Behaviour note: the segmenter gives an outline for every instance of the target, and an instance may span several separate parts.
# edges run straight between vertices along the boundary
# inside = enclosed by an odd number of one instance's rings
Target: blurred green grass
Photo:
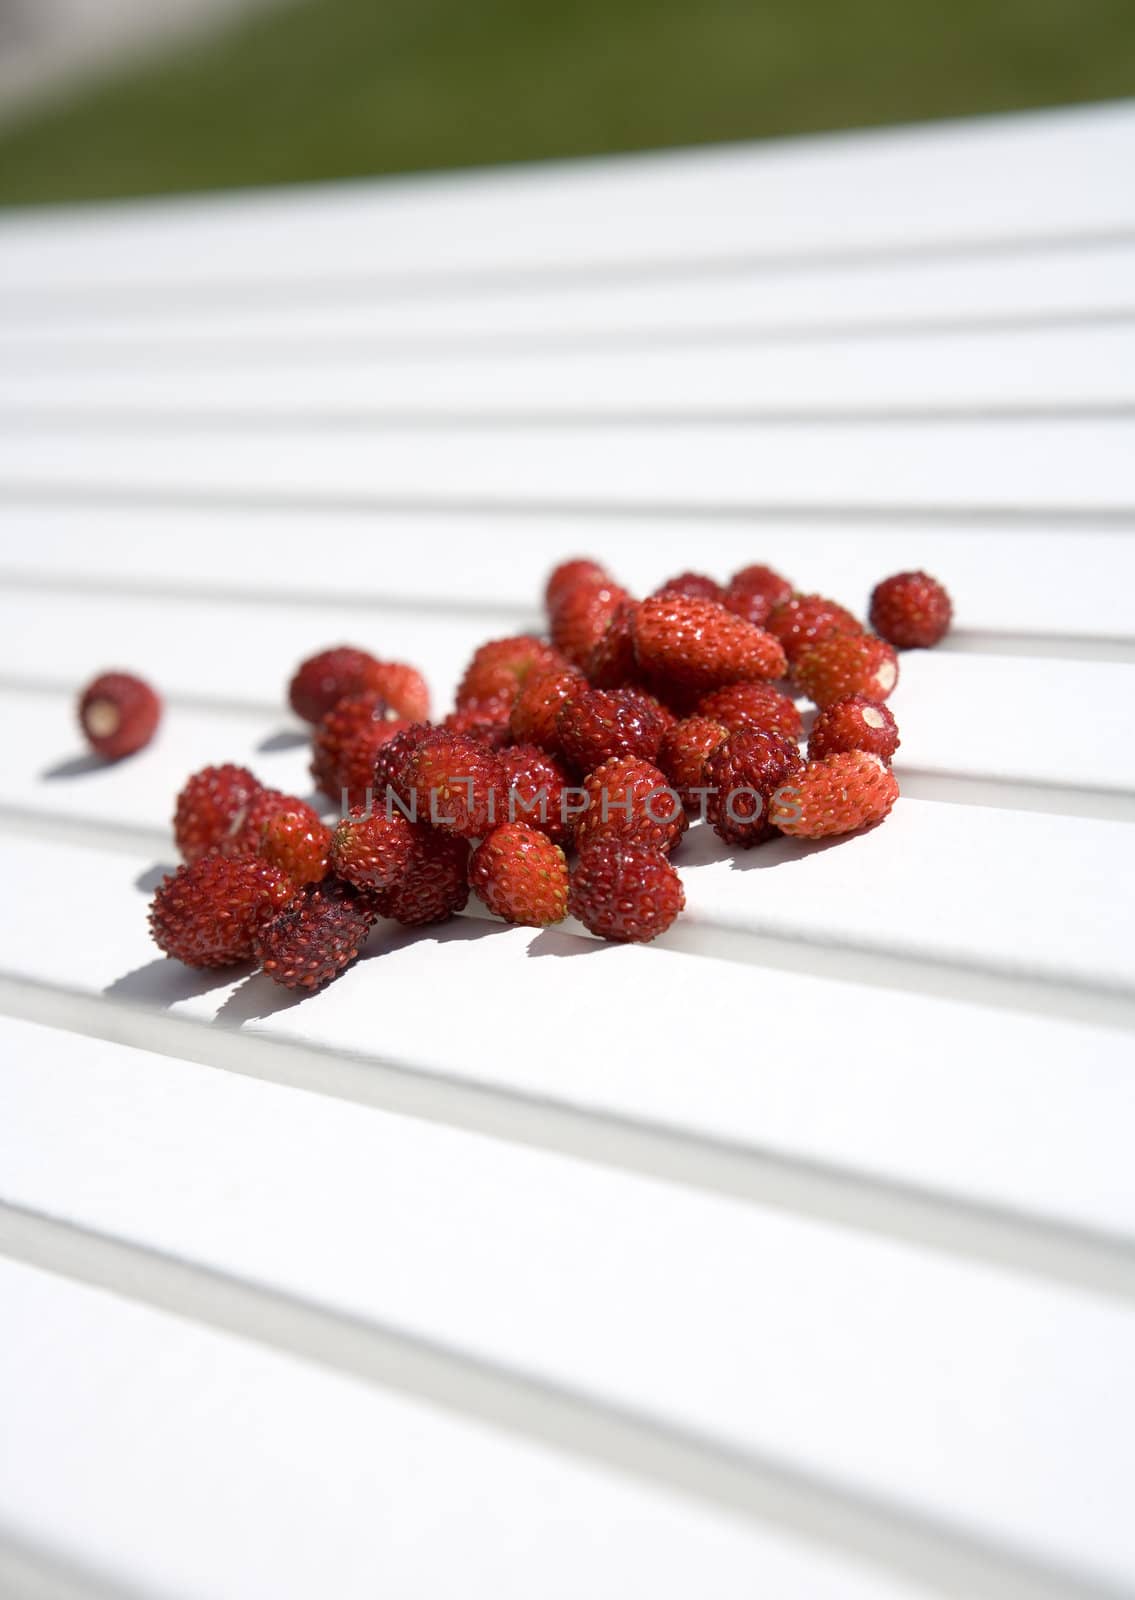
[[[1129,95],[1135,92],[1135,4],[1130,0],[741,0],[581,0],[555,7],[531,0],[304,0],[278,11],[261,13],[175,58],[133,69],[0,133],[0,202],[34,202],[276,183],[702,143],[993,112]]]

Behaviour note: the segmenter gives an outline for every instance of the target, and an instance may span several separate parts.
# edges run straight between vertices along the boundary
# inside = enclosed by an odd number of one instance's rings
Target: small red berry
[[[852,750],[863,750],[890,762],[900,742],[897,726],[889,707],[859,695],[835,702],[817,714],[808,739],[808,757],[813,760]]]
[[[397,718],[412,722],[427,720],[430,714],[430,693],[425,679],[419,670],[406,663],[378,660],[369,669],[369,688],[381,696]]]
[[[502,750],[499,755],[506,795],[505,803],[497,807],[501,820],[520,820],[545,833],[556,843],[564,844],[571,834],[565,816],[564,795],[571,782],[569,774],[554,756],[533,744],[517,744]]]
[[[511,923],[541,927],[561,921],[566,914],[569,881],[567,864],[562,850],[544,833],[519,821],[502,823],[483,840],[474,853],[469,868],[469,882],[490,911]]]
[[[633,624],[638,602],[628,599],[620,602],[613,612],[603,634],[593,648],[585,664],[587,677],[594,687],[607,689],[622,687],[635,682],[639,675],[633,640]]]
[[[706,760],[729,736],[731,729],[707,716],[694,715],[677,723],[665,733],[658,754],[658,765],[678,794],[687,810],[695,811],[700,808],[695,790],[705,786],[704,768]]]
[[[220,854],[234,858],[257,855],[267,826],[277,818],[289,814],[300,817],[310,829],[317,831],[323,827],[317,812],[304,800],[274,789],[259,788],[241,811],[234,816],[225,835],[215,847]]]
[[[844,834],[876,825],[888,815],[900,791],[891,769],[879,757],[857,749],[812,761],[783,788],[772,816],[780,831],[796,838],[815,839]]]
[[[564,701],[587,688],[587,680],[577,668],[571,667],[564,670],[530,677],[518,694],[512,706],[510,721],[511,736],[516,742],[536,744],[549,751],[557,751],[559,747],[556,725],[557,714]]]
[[[664,773],[649,762],[633,756],[617,756],[603,763],[588,776],[583,785],[586,807],[577,818],[575,827],[576,841],[581,848],[594,837],[620,837],[668,852],[674,848],[686,830],[688,821],[681,799],[669,784]]]
[[[306,887],[280,914],[258,932],[255,952],[268,976],[284,987],[309,991],[318,990],[340,974],[358,955],[378,915],[374,899],[333,877],[323,883]]]
[[[418,823],[418,847],[409,868],[393,888],[378,895],[380,913],[405,925],[416,926],[444,921],[464,908],[468,898],[468,873],[469,847],[467,839],[433,829],[423,823]]]
[[[450,731],[464,734],[499,750],[510,738],[511,696],[500,696],[495,698],[469,700],[445,717],[441,726]]]
[[[177,798],[174,822],[175,840],[185,861],[190,863],[218,849],[242,828],[250,804],[262,787],[253,774],[242,766],[227,764],[216,767],[207,767],[189,777]]]
[[[610,576],[600,564],[588,558],[575,558],[559,564],[548,578],[545,591],[545,607],[549,615],[553,614],[568,595],[580,587],[593,588],[612,585],[613,581]]]
[[[763,683],[729,684],[699,699],[697,713],[721,723],[733,733],[749,727],[773,731],[798,739],[802,731],[802,720],[794,701],[771,684]]]
[[[499,814],[504,797],[504,784],[498,755],[477,740],[443,729],[431,729],[409,754],[401,780],[416,811],[416,819],[438,829],[468,838],[483,837],[500,818]]]
[[[848,636],[837,635],[816,644],[799,655],[794,667],[794,677],[797,684],[821,709],[853,695],[861,695],[878,702],[889,697],[898,681],[898,662],[893,646],[872,635]]]
[[[381,746],[376,756],[372,778],[374,804],[385,811],[389,795],[394,796],[405,805],[409,805],[409,791],[405,779],[405,770],[409,756],[425,736],[434,731],[433,726],[424,722],[401,726],[391,739]]]
[[[836,602],[819,595],[797,595],[774,608],[768,620],[768,630],[781,642],[789,664],[793,665],[803,651],[815,644],[836,634],[858,635],[863,632],[862,625],[850,612]]]
[[[707,798],[707,816],[717,835],[730,844],[748,849],[769,839],[775,831],[770,819],[776,793],[804,767],[797,743],[778,733],[751,729],[732,734],[706,759],[704,780],[711,791]]]
[[[520,690],[532,675],[562,670],[568,665],[563,656],[543,640],[530,634],[489,641],[477,648],[465,672],[456,693],[455,702],[458,710],[473,701],[486,701],[503,698],[511,705]]]
[[[793,590],[789,581],[769,566],[758,564],[745,567],[734,574],[724,592],[723,601],[727,608],[756,626],[765,627],[773,610],[791,598]]]
[[[365,651],[352,646],[340,646],[323,650],[301,662],[289,684],[289,702],[294,712],[306,721],[317,724],[339,700],[366,692],[370,687],[368,669],[375,664],[375,658]]]
[[[581,669],[585,668],[620,605],[631,597],[619,585],[604,584],[581,584],[569,590],[551,614],[551,633],[554,646],[570,662]]]
[[[396,718],[385,701],[376,691],[368,692],[339,700],[323,718],[313,736],[311,772],[316,785],[333,800],[342,804],[342,793],[347,791],[347,805],[364,804],[367,789],[373,787],[375,763],[380,749],[408,724]]]
[[[328,872],[331,832],[317,816],[313,822],[310,807],[304,806],[302,810],[277,811],[264,823],[257,853],[261,858],[282,869],[297,886],[321,881]]]
[[[878,634],[898,648],[932,647],[946,635],[952,620],[952,603],[946,590],[938,581],[920,570],[895,575],[881,582],[871,594],[870,621]]]
[[[660,685],[665,699],[669,688],[701,694],[727,683],[780,677],[787,668],[782,648],[773,637],[712,602],[679,595],[647,598],[639,607],[633,623],[637,659],[654,684]]]
[[[109,760],[117,760],[135,753],[150,742],[161,719],[162,703],[155,691],[141,678],[121,672],[109,672],[100,675],[89,684],[80,697],[78,711],[80,725],[87,740],[96,753]]]
[[[631,942],[648,942],[667,930],[685,905],[684,892],[677,872],[662,851],[630,841],[607,836],[594,840],[583,849],[571,877],[568,912],[601,938]]]
[[[723,591],[717,581],[707,575],[693,571],[685,571],[669,579],[652,592],[654,596],[680,595],[722,603]]]
[[[362,889],[381,890],[393,888],[410,866],[418,849],[420,836],[418,828],[393,806],[388,810],[382,801],[375,801],[370,807],[356,806],[337,826],[331,838],[330,859],[332,869],[341,878]]]
[[[167,875],[153,897],[149,913],[150,930],[157,945],[167,954],[193,967],[218,968],[240,963],[252,957],[255,937],[261,926],[277,914],[296,892],[293,882],[282,869],[256,858],[233,860],[213,854],[180,866],[172,876]]]
[[[653,759],[667,725],[666,717],[650,698],[630,690],[586,690],[565,701],[558,712],[556,727],[560,747],[568,759],[583,773],[590,772],[613,755],[632,755]]]

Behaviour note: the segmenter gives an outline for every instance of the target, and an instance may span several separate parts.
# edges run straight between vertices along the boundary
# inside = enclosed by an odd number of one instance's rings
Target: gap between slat
[[[781,1527],[799,1539],[836,1548],[946,1595],[976,1600],[1118,1600],[1112,1586],[1038,1563],[1026,1553],[986,1539],[964,1528],[941,1524],[909,1508],[864,1495],[845,1483],[801,1472],[788,1461],[731,1451],[712,1440],[409,1335],[399,1330],[338,1314],[301,1300],[29,1211],[0,1205],[0,1249],[10,1258],[407,1395],[622,1474],[664,1486],[711,1505]]]

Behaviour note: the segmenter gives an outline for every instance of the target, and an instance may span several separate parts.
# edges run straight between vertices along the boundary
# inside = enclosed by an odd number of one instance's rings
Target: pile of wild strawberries
[[[746,566],[725,585],[688,571],[637,601],[593,560],[575,559],[556,567],[546,586],[549,639],[528,635],[490,641],[474,651],[447,717],[431,724],[427,683],[415,668],[348,647],[328,649],[303,662],[290,683],[290,706],[314,726],[311,771],[320,790],[342,810],[333,828],[302,799],[263,787],[245,767],[209,767],[191,777],[176,800],[175,836],[185,863],[157,889],[150,910],[150,928],[160,949],[194,967],[221,967],[255,958],[276,982],[305,991],[320,988],[351,963],[378,917],[414,926],[439,922],[464,909],[471,888],[492,912],[516,924],[545,927],[573,914],[595,935],[644,942],[666,931],[685,904],[681,882],[670,857],[699,813],[727,844],[747,849],[782,834],[809,840],[852,833],[883,821],[899,793],[889,764],[900,740],[887,700],[899,677],[896,649],[937,644],[950,626],[951,602],[940,584],[922,572],[899,573],[876,586],[870,601],[871,632],[834,600],[800,592],[767,565]],[[119,675],[120,718],[99,679],[80,704],[87,735],[123,754],[132,715],[151,735],[159,707],[150,690]],[[795,692],[818,707],[805,754]]]

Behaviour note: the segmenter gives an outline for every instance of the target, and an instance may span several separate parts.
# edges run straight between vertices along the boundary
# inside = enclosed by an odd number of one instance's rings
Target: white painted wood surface
[[[1135,1479],[1135,756],[1135,433],[1135,110],[1120,106],[922,130],[489,174],[0,219],[0,882],[0,1593],[214,1596],[698,1594],[861,1598],[1135,1595],[1130,1483]],[[299,657],[342,639],[421,664],[441,710],[478,641],[538,624],[540,582],[556,559],[593,551],[640,593],[685,565],[725,574],[759,558],[861,610],[879,576],[924,564],[954,592],[958,628],[941,651],[904,656],[896,697],[903,799],[884,829],[824,850],[783,840],[735,863],[699,828],[680,855],[689,912],[655,947],[605,948],[572,923],[544,933],[505,928],[477,910],[421,935],[380,923],[355,969],[303,1003],[248,972],[196,975],[160,959],[145,930],[145,900],[172,855],[168,816],[187,772],[229,758],[305,794],[307,750],[282,693]],[[157,742],[116,768],[83,760],[72,720],[75,687],[118,663],[149,675],[168,699]]]

